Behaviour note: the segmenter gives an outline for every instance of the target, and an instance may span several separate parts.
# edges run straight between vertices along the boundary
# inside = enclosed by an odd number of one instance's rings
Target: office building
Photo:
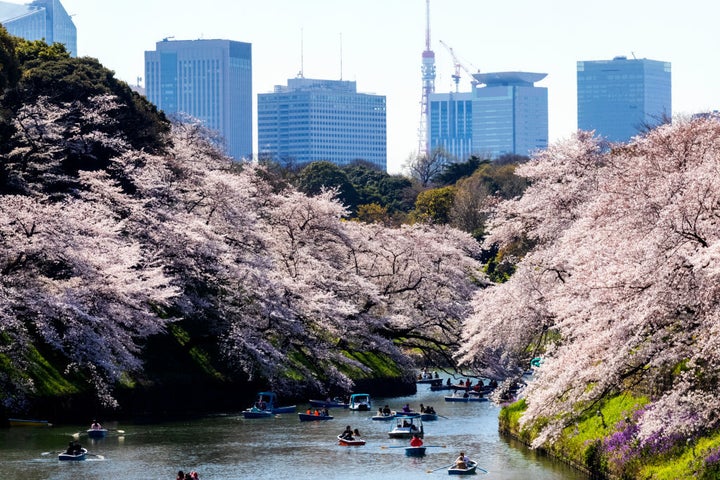
[[[473,92],[456,92],[452,93],[430,93],[428,103],[428,136],[430,152],[437,152],[439,148],[449,156],[448,161],[463,161],[469,158],[475,152],[472,141],[473,125],[472,120]]]
[[[156,51],[145,51],[145,85],[147,98],[168,115],[179,114],[188,115],[199,120],[209,128],[219,133],[223,140],[227,154],[237,160],[251,158],[253,152],[252,143],[252,69],[251,44],[242,42],[216,39],[210,40],[182,40],[176,41],[166,39],[156,43]]]
[[[59,43],[64,44],[71,56],[77,56],[77,31],[71,17],[66,11],[59,0],[35,0],[23,5],[0,1],[0,22],[10,34],[30,41],[43,40],[48,44]]]
[[[630,59],[620,56],[611,60],[589,61],[577,61],[577,91],[578,129],[589,131],[595,130],[596,134],[612,142],[626,142],[647,128],[661,123],[672,115],[671,94],[671,63],[646,59]]]
[[[317,161],[329,161],[338,165],[345,165],[357,160],[367,161],[383,171],[387,170],[386,102],[385,96],[357,92],[356,82],[352,81],[311,79],[300,77],[288,80],[287,86],[276,86],[273,92],[258,94],[258,149],[261,157],[283,162],[290,161],[299,165]]]
[[[531,155],[535,150],[548,148],[548,88],[533,85],[546,77],[545,73],[515,72],[496,72],[492,73],[472,74],[476,81],[471,92],[449,93],[435,93],[430,95],[429,126],[431,150],[441,147],[448,153],[448,161],[464,161],[472,155],[488,158],[496,158],[504,154]]]

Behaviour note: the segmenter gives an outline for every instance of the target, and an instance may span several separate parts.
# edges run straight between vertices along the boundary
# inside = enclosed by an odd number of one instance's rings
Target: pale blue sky
[[[421,92],[420,62],[425,40],[425,0],[106,0],[61,0],[78,27],[78,54],[95,57],[129,84],[144,76],[144,51],[154,49],[156,42],[172,35],[175,39],[220,38],[253,43],[253,94],[265,92],[295,76],[301,69],[301,37],[304,77],[356,80],[359,91],[386,95],[388,111],[388,170],[397,173],[406,159],[417,150]],[[713,0],[545,0],[486,1],[478,0],[431,0],[431,39],[437,66],[436,92],[452,91],[453,60],[438,40],[448,43],[471,70],[492,71],[519,70],[548,73],[538,85],[549,88],[550,142],[566,137],[576,129],[576,60],[610,59],[618,55],[672,62],[673,114],[685,114],[720,108],[720,34],[717,25],[720,14],[720,3]],[[469,77],[461,80],[461,90],[469,90]]]

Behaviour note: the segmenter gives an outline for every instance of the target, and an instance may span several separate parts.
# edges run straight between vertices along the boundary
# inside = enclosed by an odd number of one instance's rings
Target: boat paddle
[[[452,463],[451,464],[442,466],[431,470],[427,470],[426,473],[433,473],[442,469],[446,469],[451,467],[456,464]]]
[[[379,448],[383,449],[402,448],[412,448],[412,446],[404,445],[400,446],[382,446]],[[421,445],[418,447],[431,448],[446,448],[446,445]]]

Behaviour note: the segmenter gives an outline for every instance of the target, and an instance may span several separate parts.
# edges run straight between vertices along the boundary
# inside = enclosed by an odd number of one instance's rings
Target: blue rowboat
[[[405,447],[405,452],[406,456],[413,457],[420,457],[424,456],[426,451],[426,447],[422,446],[419,446],[415,447]]]
[[[101,428],[94,428],[96,429],[91,428],[86,431],[88,437],[94,439],[98,439],[106,437],[108,432],[107,429]]]
[[[298,413],[299,420],[302,422],[332,420],[334,417],[330,415],[326,415],[322,414],[318,415],[305,413]]]
[[[455,466],[448,469],[448,475],[471,475],[476,473],[477,466],[477,462],[470,460],[467,465],[466,468],[462,468]]]
[[[87,449],[81,447],[80,452],[71,454],[65,452],[58,454],[58,461],[82,461],[86,460]]]

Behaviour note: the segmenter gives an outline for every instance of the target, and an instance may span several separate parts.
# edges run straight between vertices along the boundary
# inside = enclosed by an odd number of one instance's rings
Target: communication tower
[[[418,154],[424,154],[429,157],[430,153],[430,148],[427,128],[428,124],[429,104],[429,95],[434,92],[435,88],[434,86],[436,74],[435,69],[435,53],[431,50],[430,31],[430,0],[426,0],[426,24],[425,49],[422,53],[422,85],[421,114],[419,132],[419,139]]]

